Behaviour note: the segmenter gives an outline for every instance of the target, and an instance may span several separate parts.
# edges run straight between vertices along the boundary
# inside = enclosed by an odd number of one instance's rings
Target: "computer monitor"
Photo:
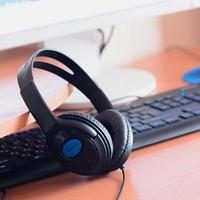
[[[96,47],[92,46],[83,40],[79,40],[71,35],[76,33],[85,34],[84,32],[96,29],[100,27],[116,24],[123,22],[129,21],[134,18],[157,16],[185,10],[200,7],[200,0],[81,0],[58,0],[54,1],[44,0],[0,0],[0,17],[1,21],[0,36],[0,50],[11,48],[38,42],[44,41],[45,46],[56,48],[58,43],[66,45],[69,48],[76,46],[84,48],[84,53],[88,51],[88,56],[83,55],[83,58],[89,57],[90,64],[83,64],[84,68],[87,65],[93,67],[86,70],[89,71],[98,71],[97,67],[94,68],[95,63],[97,63],[99,58],[97,54]],[[118,69],[118,70],[103,71],[103,77],[97,78],[96,80],[112,100],[127,95],[136,95],[143,96],[155,89],[156,83],[154,76],[148,72],[135,69],[127,70]],[[74,109],[73,104],[77,109],[80,99],[79,94],[73,93],[71,99],[72,103],[68,107]],[[81,100],[82,105],[88,106],[86,98],[85,100]],[[75,48],[75,58],[82,56],[78,53],[76,53],[76,48]],[[69,35],[69,36],[62,41],[62,39],[54,39]]]
[[[196,0],[81,0],[58,0],[54,1],[44,0],[0,0],[0,17],[1,21],[0,36],[0,50],[4,49],[46,40],[47,39],[84,31],[93,29],[102,26],[116,24],[138,17],[158,16],[164,14],[200,7],[200,1]]]

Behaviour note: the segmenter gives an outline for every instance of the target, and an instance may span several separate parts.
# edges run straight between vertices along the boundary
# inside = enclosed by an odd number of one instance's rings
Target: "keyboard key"
[[[156,116],[158,117],[154,117],[144,120],[139,121],[144,124],[147,124],[154,121],[162,120],[162,117],[160,116]]]
[[[173,98],[174,101],[178,101],[178,102],[184,98],[180,96],[178,96]]]
[[[37,161],[45,158],[45,156],[41,155],[35,155],[32,159]]]
[[[181,110],[184,112],[190,112],[194,111],[194,108],[188,107],[185,108]]]
[[[37,139],[41,139],[45,138],[45,135],[40,133],[37,133],[33,132],[35,133],[30,133],[31,136]]]
[[[156,102],[154,101],[156,100],[147,100],[149,101],[145,101],[144,104],[146,105],[150,105]]]
[[[172,102],[170,106],[174,108],[181,106],[181,103],[176,102]]]
[[[169,117],[162,120],[165,121],[165,122],[170,124],[173,123],[179,122],[181,119],[177,117]]]
[[[128,115],[132,118],[135,118],[140,116],[142,114],[135,112],[137,113],[128,113],[131,115]]]
[[[155,103],[151,105],[153,108],[156,108],[162,111],[164,111],[169,109],[171,108],[167,105],[160,103]]]
[[[4,160],[0,160],[0,165],[3,165],[9,162],[9,160],[7,159],[2,159]]]
[[[188,93],[184,96],[187,98],[193,99],[191,98],[195,97],[195,94],[189,93]]]
[[[135,122],[130,125],[133,127],[139,126],[142,125],[144,125],[138,122]]]
[[[198,95],[191,94],[187,94],[186,97],[195,101],[200,102],[200,96]]]
[[[187,119],[194,117],[194,115],[190,113],[185,113],[187,112],[183,113],[179,116],[182,118]]]
[[[137,122],[141,120],[138,118],[130,118],[128,119],[129,121],[130,122],[132,123]]]
[[[179,101],[180,103],[184,105],[187,104],[191,103],[191,100],[183,98],[183,99]]]
[[[3,164],[5,165],[0,165],[0,174],[3,173],[7,173],[13,171],[14,168],[9,164]]]
[[[196,95],[200,95],[200,91],[196,91],[195,93]]]
[[[192,99],[194,100],[200,102],[200,96],[196,96]]]
[[[158,108],[158,109],[162,111],[165,111],[171,108],[172,107],[165,105],[163,105]]]
[[[1,145],[0,143],[0,150],[6,149],[7,148],[7,144],[6,146],[3,142]]]
[[[147,119],[152,118],[152,116],[147,114],[145,115],[143,115],[139,117],[139,118],[143,120]]]
[[[146,131],[151,130],[151,127],[148,125],[142,125],[134,127],[137,131],[142,132]]]
[[[158,107],[162,106],[164,105],[162,103],[154,103],[150,105],[155,108],[160,108]]]
[[[153,109],[149,111],[145,114],[148,114],[154,117],[161,115],[162,112],[157,110],[153,110]]]
[[[200,110],[195,110],[191,111],[192,114],[196,115],[200,115]]]
[[[175,95],[169,94],[165,96],[167,97],[166,98],[170,99],[174,97],[175,97]]]
[[[151,126],[155,128],[162,127],[166,125],[166,123],[160,120],[156,121],[154,121],[148,124]]]
[[[161,103],[163,103],[167,105],[169,105],[174,102],[171,100],[166,100]]]
[[[156,97],[155,101],[158,102],[164,101],[166,98],[165,96],[160,96],[162,97]]]
[[[9,156],[10,152],[11,152],[10,149],[5,149],[4,148],[3,153],[5,156]]]

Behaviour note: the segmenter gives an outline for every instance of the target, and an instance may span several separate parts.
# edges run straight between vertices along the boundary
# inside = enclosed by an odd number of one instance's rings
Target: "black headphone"
[[[21,91],[21,95],[30,111],[46,135],[47,143],[50,150],[56,158],[61,163],[70,171],[83,175],[93,175],[105,173],[117,169],[121,167],[127,159],[131,150],[133,142],[133,137],[132,130],[128,121],[122,114],[115,110],[114,111],[111,103],[103,92],[80,66],[65,55],[54,50],[42,49],[33,54],[26,64],[21,67],[18,72],[18,83]],[[50,110],[40,94],[34,82],[32,71],[32,68],[39,68],[53,73],[66,80],[77,88],[90,99],[98,113],[97,117],[95,118],[87,114],[79,113],[66,113],[58,117],[53,114]],[[72,72],[72,74],[62,69],[57,66],[46,61],[35,61],[36,57],[48,57],[56,60],[68,67]]]

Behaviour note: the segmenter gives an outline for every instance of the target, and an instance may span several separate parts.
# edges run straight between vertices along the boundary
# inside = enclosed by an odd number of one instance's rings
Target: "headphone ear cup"
[[[91,128],[97,132],[97,136],[95,137],[99,137],[99,141],[102,141],[98,143],[97,148],[100,145],[104,147],[106,154],[107,155],[100,155],[100,157],[104,157],[103,165],[99,171],[97,172],[95,172],[95,174],[104,173],[111,161],[113,153],[113,146],[112,139],[108,131],[98,120],[91,116],[87,114],[81,113],[77,113],[72,112],[68,113],[65,113],[58,118],[60,118],[70,120],[76,121],[76,123],[83,123]],[[91,172],[88,172],[88,174],[89,176]],[[90,159],[89,157],[86,159]]]
[[[106,127],[110,134],[113,142],[114,150],[112,159],[110,164],[108,168],[108,172],[109,171],[115,170],[119,168],[124,164],[127,159],[132,148],[133,142],[133,135],[131,127],[128,121],[123,114],[115,110],[107,110],[102,112],[95,118],[98,120]]]

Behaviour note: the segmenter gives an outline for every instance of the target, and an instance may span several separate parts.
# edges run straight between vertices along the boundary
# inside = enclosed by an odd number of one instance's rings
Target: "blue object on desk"
[[[184,74],[183,79],[185,82],[195,84],[200,83],[200,67],[196,67],[198,68],[195,68],[192,70]]]

